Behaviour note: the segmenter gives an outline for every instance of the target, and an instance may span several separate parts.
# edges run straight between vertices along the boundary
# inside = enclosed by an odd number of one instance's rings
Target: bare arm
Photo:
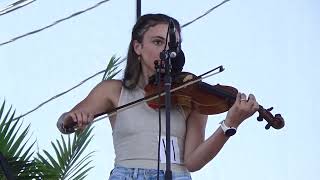
[[[63,133],[72,133],[72,131],[67,132],[64,128],[64,124],[71,124],[76,123],[79,128],[82,129],[93,120],[93,116],[96,114],[107,111],[115,107],[117,103],[118,95],[120,94],[121,86],[121,82],[116,80],[107,80],[109,81],[104,81],[100,83],[94,88],[92,90],[86,98],[79,103],[73,108],[68,112],[64,113],[59,119],[57,123],[59,130]]]
[[[187,126],[187,131],[185,143],[185,155],[184,153],[185,161],[185,165],[191,172],[199,170],[215,157],[220,151],[229,138],[225,135],[223,131],[220,126],[206,141],[205,138],[205,131],[207,116],[198,113],[194,111],[189,115]],[[228,112],[225,122],[228,126],[234,127],[238,127],[243,121],[249,117],[258,110],[258,104],[255,99],[253,95],[249,95],[248,101],[245,95],[239,93],[235,102]]]
[[[188,128],[186,137],[185,150],[185,165],[191,172],[199,170],[215,157],[222,148],[228,139],[228,137],[224,135],[223,131],[220,127],[205,141],[205,129],[207,120],[207,116],[201,115],[196,112],[192,112],[188,119],[188,125],[187,123]]]

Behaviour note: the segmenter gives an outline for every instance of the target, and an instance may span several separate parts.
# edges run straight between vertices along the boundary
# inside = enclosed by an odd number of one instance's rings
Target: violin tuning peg
[[[277,118],[281,118],[281,114],[275,114],[276,119]]]
[[[257,118],[258,121],[263,121],[263,118],[259,115]]]
[[[265,127],[266,130],[270,129],[271,125],[268,123]]]
[[[267,109],[269,112],[273,110],[273,107],[271,107]]]

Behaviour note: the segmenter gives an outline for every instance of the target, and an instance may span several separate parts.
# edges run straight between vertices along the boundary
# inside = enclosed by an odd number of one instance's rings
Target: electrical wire
[[[82,81],[78,84],[67,90],[54,96],[47,100],[43,102],[39,105],[31,110],[21,115],[16,118],[14,118],[14,120],[18,120],[18,119],[26,116],[31,113],[35,111],[47,103],[48,103],[53,100],[63,95],[80,86],[85,82],[96,76],[100,74],[105,73],[106,70],[101,70],[103,71],[100,71]],[[192,24],[198,20],[209,14],[211,12],[218,7],[227,2],[231,0],[226,0],[221,3],[217,5],[212,8],[210,8],[207,12],[200,16],[187,23],[184,24],[180,27],[182,28],[186,27]],[[125,61],[126,59],[126,57],[120,60],[119,64]]]
[[[79,11],[70,15],[69,16],[58,20],[49,25],[45,26],[41,28],[24,34],[13,38],[7,41],[0,43],[0,47],[1,46],[8,44],[25,37],[34,34],[38,33],[44,30],[54,26],[64,21],[72,18],[79,15],[91,10],[111,0],[103,0],[92,6],[88,8],[81,11]]]
[[[36,0],[20,0],[16,2],[11,4],[4,8],[0,10],[0,16],[1,16],[14,11],[30,4],[36,1]]]
[[[224,0],[224,1],[215,6],[211,8],[206,12],[200,16],[196,18],[191,21],[188,21],[190,22],[184,24],[184,25],[181,26],[182,28],[187,26],[202,18],[210,13],[215,9],[219,7],[225,3],[231,0]]]

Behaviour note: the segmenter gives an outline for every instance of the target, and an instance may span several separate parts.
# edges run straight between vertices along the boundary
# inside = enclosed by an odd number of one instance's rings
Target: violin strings
[[[138,102],[129,105],[125,107],[112,112],[109,114],[102,115],[102,116],[97,118],[92,121],[92,123],[94,123],[117,114],[119,112],[121,112],[135,106],[145,102],[148,101],[153,100],[157,98],[165,95],[165,92],[163,92],[161,93],[156,95],[149,98],[145,99],[141,101],[137,100]],[[218,66],[220,67],[215,68],[204,74],[209,74],[202,77],[198,78],[194,80],[192,80],[183,84],[182,85],[177,87],[170,90],[170,92],[174,92],[178,90],[193,84],[198,82],[202,80],[212,76],[218,74],[222,72],[221,69],[222,66]],[[218,69],[220,70],[218,72],[214,72],[210,74],[207,73],[209,73]]]

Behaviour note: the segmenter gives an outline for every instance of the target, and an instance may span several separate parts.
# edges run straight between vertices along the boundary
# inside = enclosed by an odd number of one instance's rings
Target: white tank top
[[[159,115],[158,110],[151,109],[145,102],[129,109],[117,113],[112,135],[113,135],[113,141],[115,153],[115,164],[118,165],[130,168],[134,168],[157,169],[158,151],[159,120]],[[182,108],[180,107],[173,107],[170,112],[171,118],[171,167],[172,171],[188,171],[183,164],[184,164],[184,145],[186,130],[186,117]],[[120,106],[144,97],[144,91],[140,88],[136,88],[133,90],[129,90],[125,88],[122,88],[118,106]],[[164,152],[165,146],[165,128],[166,121],[164,108],[161,111],[161,132],[162,136],[161,145],[161,158],[160,169],[165,171],[165,156]]]

